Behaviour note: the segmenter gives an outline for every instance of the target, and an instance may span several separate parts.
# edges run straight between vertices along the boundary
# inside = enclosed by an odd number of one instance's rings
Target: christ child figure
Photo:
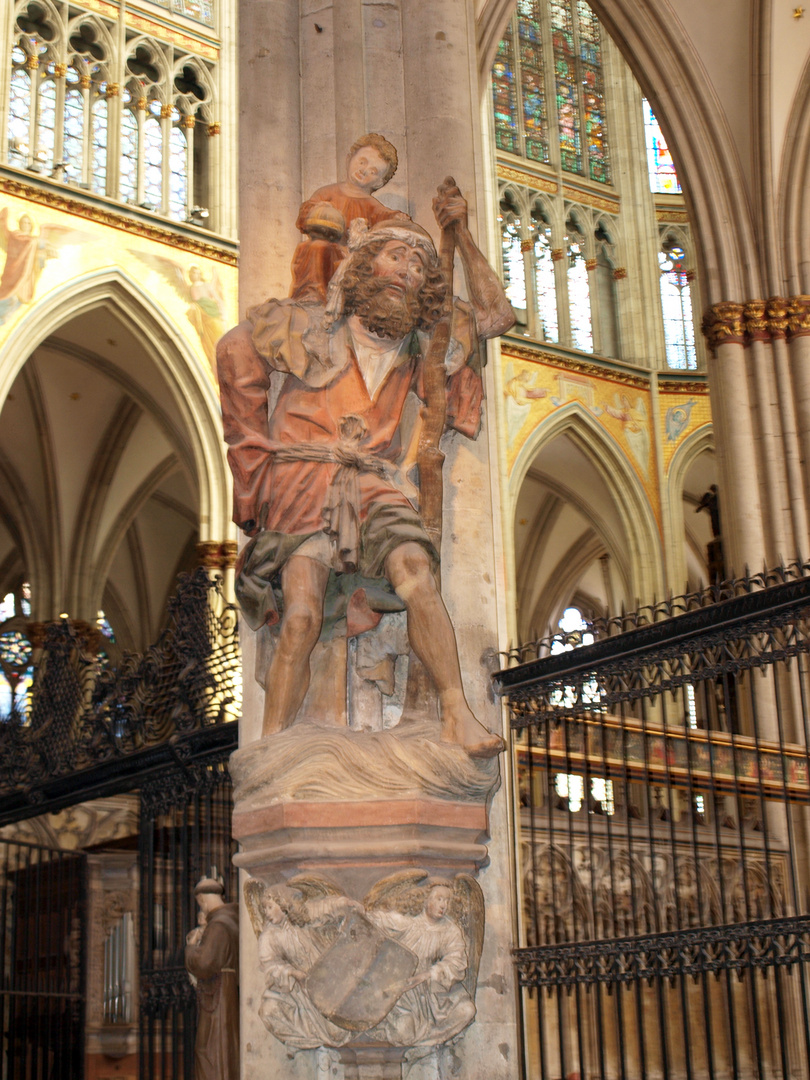
[[[370,227],[385,220],[408,217],[383,205],[371,194],[386,185],[396,172],[398,162],[396,148],[380,134],[369,132],[354,142],[347,155],[347,171],[345,180],[321,187],[300,208],[295,226],[307,236],[297,247],[292,261],[292,281],[290,297],[298,301],[324,303],[329,282],[337,267],[348,252],[344,244],[352,221],[362,217]]]

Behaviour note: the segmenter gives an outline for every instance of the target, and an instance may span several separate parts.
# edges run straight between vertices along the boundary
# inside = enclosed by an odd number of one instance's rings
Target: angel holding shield
[[[389,937],[393,938],[415,955],[418,962],[416,971],[389,1013],[367,1036],[398,1046],[434,1046],[447,1041],[460,1033],[474,1018],[476,1009],[472,998],[483,930],[483,903],[481,899],[474,941],[470,942],[474,954],[470,963],[464,933],[456,920],[451,915],[463,877],[480,893],[476,883],[465,875],[459,875],[454,881],[432,877],[419,889],[414,891],[413,900],[421,906],[415,914],[385,909],[383,897],[376,900],[366,897],[366,917]],[[472,975],[472,991],[468,984]]]

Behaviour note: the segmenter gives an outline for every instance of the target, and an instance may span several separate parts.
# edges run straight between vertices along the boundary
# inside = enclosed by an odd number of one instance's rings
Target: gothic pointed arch
[[[567,532],[553,540],[549,529],[544,578],[546,586],[535,585],[534,591],[524,589],[524,618],[547,619],[566,598],[557,586],[570,577],[560,562],[564,552],[555,550],[562,542],[572,553],[568,563],[576,561],[576,553],[588,548],[591,564],[606,552],[614,563],[612,597],[618,603],[617,591],[628,597],[661,595],[661,540],[658,524],[644,486],[621,447],[582,403],[575,401],[559,408],[538,426],[521,451],[513,467],[509,485],[511,538],[516,550],[522,549],[519,515],[525,481],[533,479],[532,472],[542,466],[534,481],[541,480],[543,492],[555,492],[578,518],[567,526]],[[534,573],[535,557],[527,547],[527,562],[516,554],[517,574]],[[551,473],[548,465],[550,453],[565,453]],[[571,470],[575,466],[583,470],[581,483]],[[534,505],[534,495],[527,489],[529,504]],[[539,594],[545,590],[544,602],[538,607]],[[576,579],[570,578],[571,591],[576,588]],[[516,582],[516,591],[521,592],[521,582]]]

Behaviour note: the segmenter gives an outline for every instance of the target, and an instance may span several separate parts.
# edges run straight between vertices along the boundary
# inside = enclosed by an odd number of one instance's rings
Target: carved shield
[[[384,934],[359,912],[352,912],[344,920],[336,939],[311,968],[306,981],[306,993],[319,1012],[339,1027],[351,1031],[364,1031],[378,1024],[388,1013],[404,990],[404,985],[415,973],[418,961],[412,952]]]

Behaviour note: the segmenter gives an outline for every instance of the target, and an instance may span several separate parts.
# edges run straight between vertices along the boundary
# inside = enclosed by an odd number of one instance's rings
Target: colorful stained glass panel
[[[662,132],[648,101],[643,99],[643,109],[650,189],[655,193],[679,193],[681,189],[673,161]]]
[[[519,151],[519,137],[517,121],[517,96],[514,65],[513,31],[511,23],[506,34],[499,44],[491,75],[493,99],[496,147],[515,154]]]

